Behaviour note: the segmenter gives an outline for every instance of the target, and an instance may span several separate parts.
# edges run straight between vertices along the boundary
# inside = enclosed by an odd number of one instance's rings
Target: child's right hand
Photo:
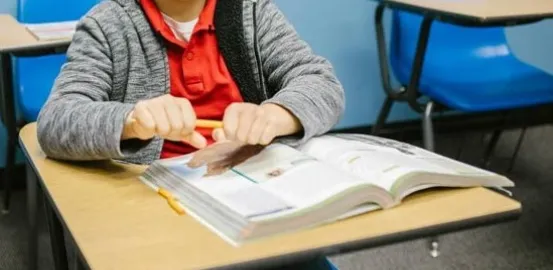
[[[173,141],[183,141],[199,149],[204,148],[207,143],[205,138],[199,133],[195,131],[196,116],[191,104],[187,99],[174,97],[169,94],[148,100],[138,102],[133,110],[127,118],[121,139],[136,139],[147,140],[156,136]]]

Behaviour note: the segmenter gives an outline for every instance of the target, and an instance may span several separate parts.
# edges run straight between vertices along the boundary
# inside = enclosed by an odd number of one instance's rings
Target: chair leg
[[[500,138],[502,133],[502,130],[497,129],[499,130],[495,130],[486,148],[483,159],[482,163],[482,167],[484,168],[488,168],[491,162],[491,157]]]
[[[525,136],[526,135],[527,127],[525,127],[521,130],[521,134],[520,134],[513,154],[510,160],[509,166],[507,170],[507,172],[511,173],[513,169],[520,149]]]
[[[390,97],[386,97],[386,98],[382,106],[380,111],[376,122],[372,128],[371,134],[375,136],[379,134],[380,130],[384,125],[387,119],[392,108],[394,102]]]
[[[2,117],[6,128],[7,136],[6,164],[3,178],[4,182],[4,198],[2,211],[3,215],[9,212],[11,196],[11,192],[13,177],[13,172],[15,165],[15,158],[17,143],[17,133],[15,109],[13,90],[12,65],[11,59],[8,55],[0,53],[1,70],[0,75],[1,89],[1,96],[3,108]]]
[[[28,270],[36,270],[38,266],[37,261],[38,263],[38,213],[37,209],[38,207],[39,191],[38,182],[35,174],[33,170],[29,164],[26,164],[26,172],[27,194],[28,220],[28,249],[29,255]]]
[[[434,103],[431,101],[426,104],[426,106],[423,117],[423,138],[424,148],[430,151],[434,152],[435,150],[434,132],[433,128],[432,119],[432,114],[434,107]]]
[[[6,157],[6,162],[4,174],[3,178],[4,182],[4,200],[3,205],[2,214],[8,214],[9,212],[11,199],[12,185],[13,177],[13,173],[15,166],[16,145],[16,141],[13,139],[8,139],[8,143]]]
[[[434,131],[432,121],[432,114],[434,107],[434,103],[431,101],[426,104],[426,106],[423,117],[423,140],[424,148],[430,151],[434,152],[435,148]],[[434,236],[429,239],[430,255],[434,258],[438,257],[439,253],[439,248],[438,236]]]

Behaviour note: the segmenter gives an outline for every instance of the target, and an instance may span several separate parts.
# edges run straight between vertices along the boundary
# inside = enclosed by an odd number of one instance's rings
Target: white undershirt
[[[174,34],[177,39],[181,41],[189,41],[195,27],[198,21],[198,18],[195,19],[191,21],[185,22],[179,22],[173,19],[167,15],[163,13],[162,14],[163,16],[165,21],[169,27],[170,27]]]

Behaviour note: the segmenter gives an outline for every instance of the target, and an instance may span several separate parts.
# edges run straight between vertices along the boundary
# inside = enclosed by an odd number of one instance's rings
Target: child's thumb
[[[215,142],[221,142],[226,140],[226,138],[224,130],[221,128],[217,128],[212,131],[212,137]]]
[[[201,149],[206,147],[207,145],[207,141],[205,137],[196,131],[195,131],[187,135],[183,138],[183,141],[198,149]]]

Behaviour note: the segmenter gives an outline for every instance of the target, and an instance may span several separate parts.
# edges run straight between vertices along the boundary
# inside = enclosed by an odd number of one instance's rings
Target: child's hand
[[[226,109],[223,120],[224,130],[224,136],[227,140],[240,142],[245,144],[256,145],[269,145],[276,137],[293,134],[301,130],[301,125],[298,119],[292,113],[276,104],[271,104],[257,105],[249,103],[233,103]],[[221,132],[216,130],[214,133]]]
[[[165,95],[152,99],[138,102],[135,106],[134,110],[130,113],[125,124],[122,139],[133,139],[133,138],[145,140],[158,136],[164,139],[175,141],[183,141],[199,149],[205,147],[207,143],[205,138],[199,133],[195,131],[196,116],[191,104],[187,99],[174,97],[170,95]]]

